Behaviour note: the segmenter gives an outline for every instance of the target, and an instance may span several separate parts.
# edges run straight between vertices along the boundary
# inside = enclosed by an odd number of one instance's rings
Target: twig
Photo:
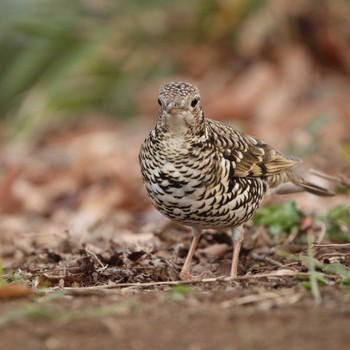
[[[267,262],[277,267],[282,268],[284,265],[281,263],[269,257],[253,253],[252,252],[252,256],[255,260],[260,261]]]
[[[41,289],[36,292],[44,294],[60,291],[63,291],[71,295],[84,294],[89,295],[94,293],[90,291],[95,291],[100,294],[107,292],[107,290],[120,288],[132,287],[145,288],[157,286],[191,285],[204,284],[223,282],[228,282],[226,283],[237,281],[250,280],[263,278],[284,277],[309,277],[311,273],[306,273],[289,270],[283,269],[285,270],[278,270],[275,272],[262,274],[239,276],[235,278],[226,277],[212,278],[208,278],[200,280],[186,281],[164,281],[141,283],[115,283],[106,285],[102,285],[86,287],[77,287],[53,288]],[[330,279],[336,279],[339,277],[337,276],[329,274],[324,274],[324,276]]]
[[[42,275],[47,279],[53,281],[58,281],[62,279],[64,279],[68,276],[66,274],[60,275],[49,275],[45,273]]]
[[[326,259],[331,263],[343,260],[344,261],[348,255],[349,257],[350,255],[350,253],[331,252],[330,253],[326,253],[318,255],[317,258],[318,260],[323,261]]]
[[[346,243],[340,244],[335,243],[333,244],[313,244],[313,247],[318,248],[348,248],[350,247],[350,243]]]
[[[309,279],[311,287],[311,291],[313,295],[315,301],[317,305],[320,305],[322,301],[321,293],[319,288],[316,271],[316,266],[314,256],[315,256],[314,251],[314,247],[312,243],[313,238],[310,232],[307,234],[308,242],[308,257],[309,257],[308,261]]]
[[[318,225],[319,225],[321,230],[316,240],[317,243],[315,244],[321,244],[321,243],[325,237],[327,231],[326,224],[324,222],[320,221],[319,220]]]
[[[36,237],[41,237],[56,236],[62,239],[67,239],[67,235],[65,231],[65,233],[55,232],[38,232],[35,231],[31,232],[23,232],[18,235],[20,237],[29,237],[27,238]]]
[[[273,292],[268,291],[263,293],[247,295],[233,300],[228,300],[221,303],[220,307],[223,309],[232,308],[230,307],[248,304],[259,303],[274,302],[278,304],[285,303],[289,304],[293,304],[298,301],[302,297],[303,293],[301,292],[297,293],[293,290],[287,290],[289,291]]]
[[[337,176],[333,176],[314,169],[311,169],[310,172],[311,173],[315,175],[330,181],[336,182],[346,187],[349,187],[350,189],[350,179],[349,179],[342,175]]]
[[[104,265],[101,260],[97,257],[97,255],[86,247],[84,247],[85,250],[88,254],[93,256],[97,262],[101,265],[101,269],[98,270],[102,271],[105,270],[108,266],[109,265]]]
[[[319,256],[318,259],[321,259],[327,257],[343,257],[350,256],[350,252],[348,253],[344,253],[336,252],[334,253],[325,253]]]

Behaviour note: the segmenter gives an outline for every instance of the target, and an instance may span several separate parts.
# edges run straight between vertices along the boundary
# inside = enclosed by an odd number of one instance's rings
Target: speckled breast
[[[168,151],[165,144],[161,145],[147,140],[141,148],[140,157],[141,170],[148,195],[156,208],[167,217],[186,225],[204,228],[223,228],[237,226],[250,219],[258,208],[264,195],[264,187],[263,180],[256,178],[234,178],[232,164],[214,152],[196,152],[184,148]]]

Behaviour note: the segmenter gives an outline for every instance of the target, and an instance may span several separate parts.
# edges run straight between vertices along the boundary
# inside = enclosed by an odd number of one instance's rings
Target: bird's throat
[[[190,126],[186,120],[186,116],[184,112],[178,112],[176,113],[171,113],[167,114],[166,121],[166,126],[168,131],[173,134],[179,135],[183,135],[187,133],[188,133]]]

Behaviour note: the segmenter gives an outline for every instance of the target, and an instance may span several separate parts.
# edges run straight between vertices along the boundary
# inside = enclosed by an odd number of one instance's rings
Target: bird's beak
[[[179,114],[185,110],[182,108],[171,108],[167,110],[168,114],[175,115]]]
[[[166,107],[166,110],[168,114],[173,115],[177,115],[183,112],[184,110],[184,109],[181,105],[181,103],[174,101],[170,101]]]

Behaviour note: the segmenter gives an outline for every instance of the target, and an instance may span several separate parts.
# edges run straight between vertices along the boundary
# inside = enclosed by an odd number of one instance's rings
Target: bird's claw
[[[200,281],[204,279],[205,278],[207,278],[210,273],[208,272],[210,271],[205,271],[203,272],[199,275],[195,276],[189,273],[191,272],[188,271],[181,271],[179,275],[180,279],[180,280],[185,281]]]

